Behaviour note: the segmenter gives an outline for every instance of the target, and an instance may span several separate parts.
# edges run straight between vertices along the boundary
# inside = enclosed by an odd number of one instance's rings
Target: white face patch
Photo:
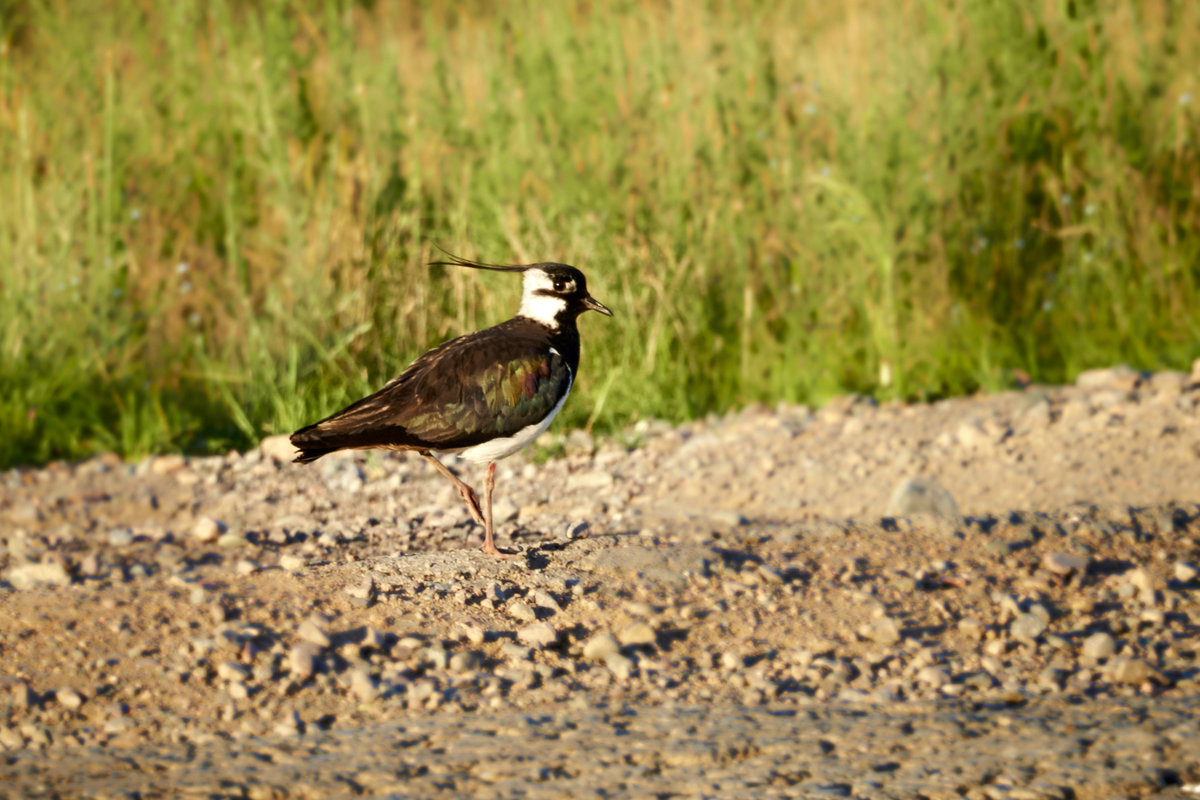
[[[551,328],[557,328],[557,317],[568,304],[563,298],[545,294],[539,294],[537,290],[554,291],[553,280],[546,272],[539,269],[529,269],[524,274],[522,303],[516,315],[533,320]],[[574,286],[568,285],[565,290],[571,291]]]

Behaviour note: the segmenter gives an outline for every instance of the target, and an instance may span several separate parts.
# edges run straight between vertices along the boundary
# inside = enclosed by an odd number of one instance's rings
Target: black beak
[[[583,300],[583,305],[586,309],[596,311],[606,316],[612,317],[613,315],[612,311],[589,295]]]

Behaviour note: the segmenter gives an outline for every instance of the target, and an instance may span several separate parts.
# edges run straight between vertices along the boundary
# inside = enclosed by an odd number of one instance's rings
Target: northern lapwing
[[[580,342],[576,317],[589,309],[611,317],[613,312],[589,295],[583,272],[566,264],[495,265],[453,257],[448,261],[431,262],[431,266],[454,266],[523,273],[523,295],[516,317],[490,328],[450,340],[425,353],[379,391],[314,424],[294,432],[290,441],[301,451],[295,460],[306,464],[336,450],[374,448],[416,451],[456,486],[473,519],[484,527],[483,552],[497,556],[504,555],[495,547],[492,508],[496,462],[521,450],[546,430],[565,403],[576,376],[580,357]],[[437,458],[433,453],[457,453],[473,463],[487,463],[484,504],[481,509],[476,493]]]

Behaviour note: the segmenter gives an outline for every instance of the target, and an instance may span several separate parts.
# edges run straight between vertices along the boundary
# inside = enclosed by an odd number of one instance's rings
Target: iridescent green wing
[[[552,349],[540,347],[513,352],[512,342],[500,347],[477,346],[455,353],[447,352],[411,387],[414,400],[402,418],[396,420],[410,435],[440,447],[466,447],[494,438],[511,436],[527,426],[536,424],[549,414],[570,389],[572,377],[566,361]]]

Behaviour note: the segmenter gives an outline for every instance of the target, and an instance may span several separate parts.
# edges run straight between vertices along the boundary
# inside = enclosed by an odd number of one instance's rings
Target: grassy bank
[[[1006,386],[1013,367],[1054,382],[1090,366],[1125,361],[1144,369],[1186,366],[1200,351],[1200,207],[1200,5],[1180,2],[1035,2],[1029,10],[976,0],[828,3],[713,2],[471,3],[299,2],[21,2],[0,9],[0,466],[115,450],[131,456],[155,450],[218,451],[301,425],[380,384],[430,344],[511,315],[519,292],[510,276],[428,270],[434,242],[465,256],[508,261],[561,260],[579,265],[617,319],[583,318],[584,370],[566,422],[607,427],[649,415],[679,419],[753,400],[821,400],[840,391],[916,399]]]

